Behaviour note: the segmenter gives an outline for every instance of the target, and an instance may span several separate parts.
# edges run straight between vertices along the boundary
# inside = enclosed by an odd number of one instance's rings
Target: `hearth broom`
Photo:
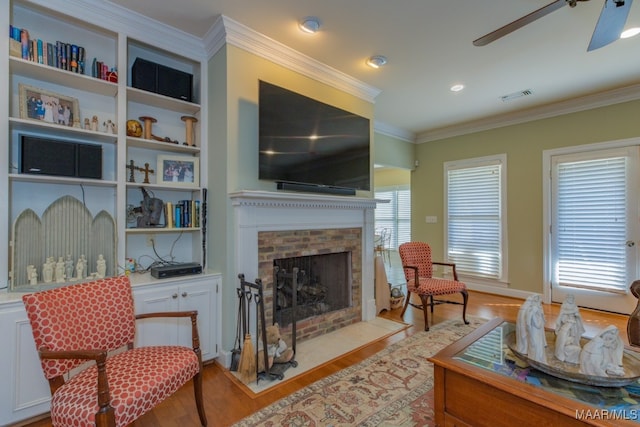
[[[244,327],[245,336],[238,368],[240,379],[245,385],[257,380],[256,365],[256,355],[249,330],[250,320],[250,301],[252,296],[251,291],[246,291],[245,299],[243,297],[243,311],[246,316],[243,321],[245,328]]]

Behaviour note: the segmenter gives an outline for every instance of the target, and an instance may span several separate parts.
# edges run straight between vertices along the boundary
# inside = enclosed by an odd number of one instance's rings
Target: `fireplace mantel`
[[[247,206],[292,208],[309,208],[366,209],[376,209],[376,199],[348,196],[337,196],[318,194],[259,191],[251,191],[245,190],[229,194],[234,206]]]
[[[378,200],[371,198],[306,193],[276,192],[249,190],[243,190],[229,194],[234,213],[235,274],[244,273],[248,280],[258,277],[258,232],[263,231],[328,229],[357,227],[362,229],[362,320],[370,320],[376,316],[376,310],[374,294],[374,250],[374,209]]]

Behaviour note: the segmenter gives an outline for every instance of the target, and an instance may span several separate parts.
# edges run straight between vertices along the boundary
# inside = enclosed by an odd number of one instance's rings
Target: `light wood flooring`
[[[404,321],[413,325],[408,329],[357,350],[307,373],[282,383],[254,398],[248,395],[232,381],[221,367],[215,363],[204,366],[204,386],[205,408],[210,426],[228,426],[248,415],[328,375],[359,362],[388,346],[424,328],[424,322],[421,311],[411,307],[405,312]],[[175,394],[135,422],[132,427],[182,427],[199,426],[199,421],[193,397],[193,388],[190,381]],[[498,317],[514,322],[522,300],[496,296],[470,291],[467,314],[488,319]],[[582,309],[581,313],[587,330],[586,335],[591,336],[610,324],[617,325],[626,343],[626,327],[627,317],[603,312]],[[429,320],[432,325],[448,319],[461,317],[461,306],[446,304],[435,307],[434,318]],[[552,329],[559,309],[559,305],[544,305],[547,327]],[[31,427],[51,427],[50,419],[46,418],[26,424]],[[380,314],[386,318],[400,320],[401,308]]]

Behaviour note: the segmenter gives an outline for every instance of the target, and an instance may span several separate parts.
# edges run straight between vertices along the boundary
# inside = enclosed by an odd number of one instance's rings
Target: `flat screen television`
[[[369,119],[318,101],[264,81],[259,81],[259,179],[287,183],[302,184],[320,187],[331,187],[358,190],[370,190],[370,123]]]

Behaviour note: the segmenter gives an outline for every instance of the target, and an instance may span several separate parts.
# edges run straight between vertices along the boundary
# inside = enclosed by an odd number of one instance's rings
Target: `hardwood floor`
[[[424,328],[424,323],[421,311],[410,307],[405,314],[403,321],[413,324],[410,328],[344,356],[315,370],[292,379],[267,391],[255,398],[247,394],[232,381],[221,367],[214,363],[204,367],[204,384],[205,408],[210,426],[228,426],[254,412],[328,375],[359,362],[388,346]],[[181,427],[200,426],[193,396],[193,388],[190,381],[174,395],[131,425],[135,427]],[[468,314],[489,319],[499,317],[514,323],[522,300],[496,296],[471,291],[469,297]],[[617,326],[626,343],[626,327],[627,317],[610,313],[581,309],[587,336],[592,336],[610,324]],[[435,307],[434,318],[429,320],[432,325],[451,318],[460,318],[462,307],[448,304]],[[544,305],[547,328],[554,328],[555,319],[559,311],[559,305]],[[31,427],[51,427],[50,418],[24,424]],[[380,314],[386,318],[400,320],[401,308]]]

